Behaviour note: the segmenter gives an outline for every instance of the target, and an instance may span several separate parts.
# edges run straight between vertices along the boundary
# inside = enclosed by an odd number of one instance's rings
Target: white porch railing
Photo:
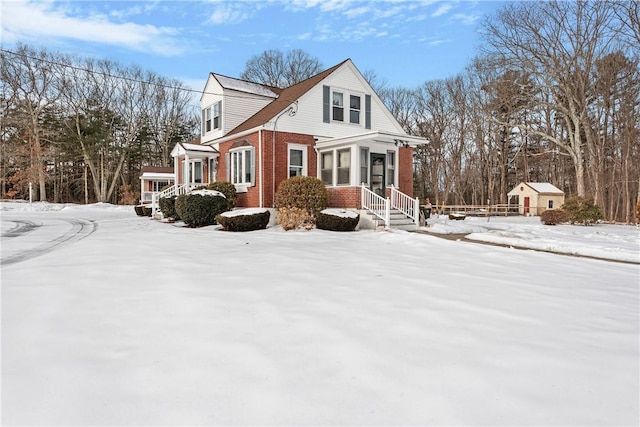
[[[396,186],[391,186],[391,195],[390,199],[392,208],[396,209],[404,214],[413,220],[414,224],[419,225],[419,199],[417,198],[414,199],[396,189]]]
[[[398,190],[393,185],[391,188],[391,197],[385,198],[371,191],[363,183],[361,186],[361,202],[362,208],[367,210],[376,217],[384,221],[385,227],[389,227],[391,222],[391,209],[395,209],[405,215],[413,221],[416,226],[419,224],[419,198],[413,199]]]
[[[390,226],[390,202],[388,198],[384,198],[368,189],[363,183],[361,186],[361,203],[362,207],[370,212],[375,216],[384,221],[386,227]]]
[[[169,187],[162,191],[153,193],[152,198],[152,217],[156,217],[155,216],[159,207],[159,199],[165,197],[177,196],[188,193],[195,188],[201,184],[184,184],[180,185],[174,185]]]

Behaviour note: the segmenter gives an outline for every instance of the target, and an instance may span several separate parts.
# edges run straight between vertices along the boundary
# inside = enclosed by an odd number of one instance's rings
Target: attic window
[[[520,188],[521,193],[523,190],[524,192],[524,188],[522,185]]]
[[[333,109],[333,120],[338,121],[344,121],[344,110],[343,93],[334,91],[333,94],[333,103],[332,101]]]

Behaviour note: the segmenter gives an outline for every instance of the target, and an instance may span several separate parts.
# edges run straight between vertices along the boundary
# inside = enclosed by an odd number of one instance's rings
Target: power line
[[[206,95],[211,95],[229,98],[244,99],[255,99],[249,95],[236,95],[203,91],[195,90],[187,87],[177,86],[133,78],[90,69],[81,67],[75,65],[62,63],[47,59],[31,56],[24,53],[20,53],[0,48],[0,52],[24,58],[74,70],[99,75],[105,77],[117,79],[159,87],[193,93],[193,94]],[[157,75],[160,79],[165,77]]]

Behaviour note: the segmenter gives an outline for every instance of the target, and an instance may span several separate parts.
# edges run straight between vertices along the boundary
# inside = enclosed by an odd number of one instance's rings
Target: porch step
[[[413,220],[401,212],[396,209],[390,209],[390,227],[396,229],[411,231],[417,230],[417,227]],[[366,213],[375,223],[379,225],[384,225],[384,222],[371,213]]]

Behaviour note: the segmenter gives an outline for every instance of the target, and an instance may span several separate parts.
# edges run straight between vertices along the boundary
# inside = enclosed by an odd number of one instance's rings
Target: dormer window
[[[202,136],[206,135],[209,132],[216,129],[221,129],[221,101],[218,102],[202,110]]]

